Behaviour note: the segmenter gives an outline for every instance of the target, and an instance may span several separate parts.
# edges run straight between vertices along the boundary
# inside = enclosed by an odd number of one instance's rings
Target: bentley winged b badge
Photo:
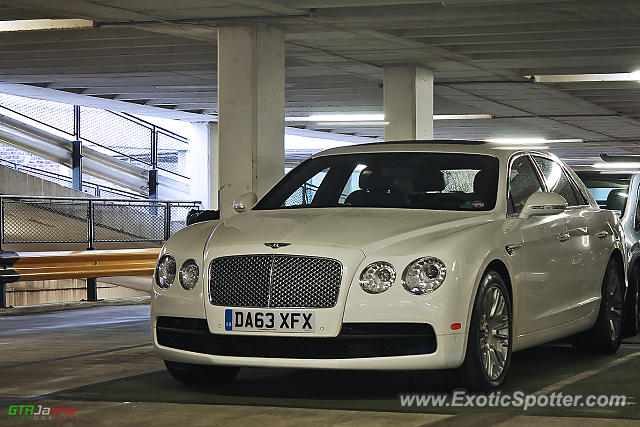
[[[291,243],[273,242],[267,242],[263,245],[273,248],[271,249],[277,249],[281,247],[289,246],[290,244]]]

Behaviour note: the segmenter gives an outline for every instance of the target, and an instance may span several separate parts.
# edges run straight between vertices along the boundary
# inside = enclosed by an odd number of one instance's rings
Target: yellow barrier
[[[20,281],[47,280],[81,278],[90,278],[118,276],[152,275],[161,248],[141,249],[103,250],[45,252],[21,252],[17,254],[19,257],[12,267],[18,275]]]

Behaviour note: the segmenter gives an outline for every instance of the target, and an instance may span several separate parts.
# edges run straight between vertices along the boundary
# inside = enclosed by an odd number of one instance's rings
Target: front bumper
[[[388,370],[438,369],[455,368],[461,364],[464,351],[464,334],[449,334],[437,336],[430,325],[422,323],[344,323],[337,337],[297,337],[213,334],[209,332],[206,319],[197,319],[161,316],[154,320],[154,344],[158,353],[163,359],[192,364],[264,367],[332,369],[365,369]]]

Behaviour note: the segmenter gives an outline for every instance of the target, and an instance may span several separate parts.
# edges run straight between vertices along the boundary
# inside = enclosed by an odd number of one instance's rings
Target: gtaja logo
[[[8,420],[11,421],[36,420],[56,420],[60,421],[71,420],[76,420],[76,407],[65,407],[61,405],[58,407],[44,407],[41,405],[37,405],[17,404],[15,405],[10,405],[8,411]]]

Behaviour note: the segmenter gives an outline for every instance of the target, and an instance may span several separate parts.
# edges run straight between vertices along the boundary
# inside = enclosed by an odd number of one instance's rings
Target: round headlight
[[[429,293],[437,289],[443,282],[446,276],[446,266],[440,259],[433,257],[425,257],[415,260],[407,266],[403,273],[402,280],[403,285],[407,291],[417,295]]]
[[[363,290],[368,293],[377,294],[384,292],[394,283],[396,276],[396,271],[392,265],[383,261],[377,261],[367,266],[361,273],[359,283]]]
[[[170,254],[166,254],[161,257],[156,267],[156,282],[157,286],[161,288],[166,289],[174,282],[176,274],[176,261]]]
[[[195,260],[189,259],[182,264],[179,274],[179,280],[181,285],[185,290],[189,290],[193,289],[196,285],[199,277],[199,268]]]

